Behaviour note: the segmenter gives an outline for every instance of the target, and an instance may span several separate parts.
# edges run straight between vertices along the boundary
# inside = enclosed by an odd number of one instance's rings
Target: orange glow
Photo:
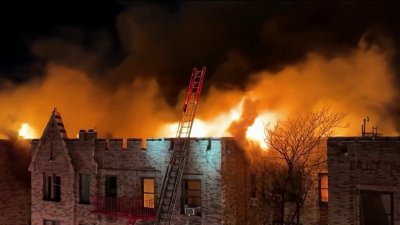
[[[246,134],[246,138],[250,141],[255,143],[259,145],[262,149],[266,150],[268,146],[267,145],[265,141],[265,130],[266,126],[270,126],[276,123],[277,119],[276,115],[272,113],[263,113],[257,117],[252,125],[247,128]]]
[[[154,208],[154,179],[150,178],[147,178],[143,179],[143,193],[144,207],[147,208]]]
[[[34,129],[27,123],[22,123],[18,132],[20,138],[27,139],[32,139],[36,137],[36,133]]]
[[[326,174],[322,174],[324,175],[321,175],[320,180],[320,198],[321,202],[328,202],[328,176]]]
[[[385,107],[395,102],[396,90],[389,51],[378,46],[371,46],[361,39],[358,48],[346,54],[331,58],[311,52],[300,62],[285,65],[278,71],[261,70],[254,73],[245,74],[248,78],[245,84],[220,87],[217,82],[210,82],[202,93],[191,136],[196,137],[215,137],[232,136],[246,149],[254,146],[251,142],[258,143],[265,148],[264,137],[264,124],[273,123],[276,117],[283,120],[287,117],[318,110],[326,106],[334,112],[348,113],[342,124],[350,123],[348,128],[338,130],[336,135],[359,135],[361,120],[367,116],[373,120],[368,126],[369,131],[373,125],[379,127],[379,132],[385,135],[398,135],[396,128],[396,119],[394,115],[385,116]],[[9,138],[10,134],[19,134],[23,138],[39,138],[45,127],[52,109],[56,107],[60,112],[68,134],[76,134],[81,129],[95,128],[99,136],[105,138],[120,138],[129,137],[140,138],[163,137],[174,137],[177,129],[178,115],[184,99],[185,89],[180,92],[177,105],[170,104],[154,73],[143,76],[138,76],[131,81],[113,85],[110,89],[107,80],[80,70],[49,63],[44,73],[28,82],[7,84],[5,89],[0,90],[0,103],[5,106],[0,111],[0,138]],[[216,74],[229,77],[224,71],[225,63]],[[244,99],[248,100],[251,104],[243,103]],[[122,75],[126,72],[115,69]]]
[[[207,120],[195,119],[194,123],[192,128],[191,137],[228,137],[233,135],[228,131],[232,123],[241,119],[243,111],[243,105],[244,99],[242,99],[239,104],[238,104],[231,109],[224,113],[217,115],[213,118]],[[267,146],[265,142],[265,126],[275,124],[278,116],[274,113],[265,112],[258,115],[258,116],[254,121],[252,125],[248,127],[245,135],[247,140],[265,150]],[[171,136],[171,134],[175,134],[178,128],[178,123],[174,123],[165,125],[161,132],[160,136]]]
[[[240,103],[231,109],[226,113],[221,113],[213,118],[207,120],[195,119],[193,125],[191,133],[191,137],[218,137],[233,136],[228,132],[229,127],[233,121],[239,120],[242,113],[243,99]],[[178,123],[166,124],[161,130],[160,135],[169,137],[173,134],[175,134],[178,128]]]

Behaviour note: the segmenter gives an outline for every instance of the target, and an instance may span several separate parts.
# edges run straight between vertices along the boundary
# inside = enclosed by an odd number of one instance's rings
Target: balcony
[[[154,201],[153,199],[144,201],[142,197],[108,197],[97,195],[99,196],[92,196],[91,201],[91,209],[92,213],[94,213],[111,217],[122,218],[128,218],[128,224],[134,224],[138,220],[153,220],[155,216],[156,212]]]

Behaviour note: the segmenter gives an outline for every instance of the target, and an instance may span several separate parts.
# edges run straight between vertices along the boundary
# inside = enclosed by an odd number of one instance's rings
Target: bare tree
[[[331,113],[326,107],[319,111],[288,118],[283,121],[279,121],[271,128],[266,127],[266,142],[270,150],[264,153],[264,157],[259,157],[258,163],[255,163],[254,170],[257,174],[259,181],[261,199],[266,202],[270,201],[269,209],[274,210],[277,215],[273,220],[280,224],[288,223],[295,224],[300,224],[300,220],[301,210],[310,191],[314,185],[316,180],[316,175],[322,170],[326,160],[326,155],[325,148],[322,147],[327,137],[334,135],[337,128],[343,128],[342,123],[345,114],[341,113]],[[288,215],[285,214],[285,202],[289,197],[295,204],[295,209]]]

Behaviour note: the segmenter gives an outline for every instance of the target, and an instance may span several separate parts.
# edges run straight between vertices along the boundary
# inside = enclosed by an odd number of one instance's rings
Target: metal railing
[[[150,220],[154,218],[156,212],[154,200],[144,200],[140,197],[107,197],[99,195],[95,196],[92,196],[91,200],[92,212],[95,213],[102,214],[115,217],[122,217],[140,219]]]

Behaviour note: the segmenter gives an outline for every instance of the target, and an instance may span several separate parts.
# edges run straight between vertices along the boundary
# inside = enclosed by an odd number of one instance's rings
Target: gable
[[[52,113],[48,123],[37,145],[32,145],[33,147],[32,151],[33,153],[32,159],[29,167],[29,171],[33,172],[36,168],[40,168],[41,170],[62,171],[68,170],[69,171],[73,171],[73,167],[71,161],[71,159],[65,140],[68,139],[60,113],[54,109]]]

